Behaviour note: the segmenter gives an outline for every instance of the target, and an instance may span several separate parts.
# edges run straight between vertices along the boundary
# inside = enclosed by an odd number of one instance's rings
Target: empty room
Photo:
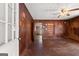
[[[78,56],[79,54],[79,46],[78,48],[79,44],[79,4],[77,3],[20,3],[19,6],[19,55],[22,56]]]

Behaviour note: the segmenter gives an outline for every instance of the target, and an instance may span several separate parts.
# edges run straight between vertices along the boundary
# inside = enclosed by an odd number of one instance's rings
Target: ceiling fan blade
[[[68,10],[69,11],[74,11],[79,10],[79,8],[77,8]]]

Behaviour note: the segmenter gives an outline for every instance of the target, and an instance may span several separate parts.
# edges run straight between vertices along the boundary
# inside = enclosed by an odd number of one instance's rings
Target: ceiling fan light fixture
[[[65,8],[61,9],[61,10],[59,14],[58,18],[61,16],[70,16],[69,11],[68,9]]]

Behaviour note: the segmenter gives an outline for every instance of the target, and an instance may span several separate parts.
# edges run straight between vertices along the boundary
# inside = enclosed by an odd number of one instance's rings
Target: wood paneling
[[[69,20],[68,29],[67,28],[68,32],[68,37],[74,40],[75,40],[79,41],[79,16],[78,16],[76,17],[75,17]]]
[[[65,23],[66,25],[66,21],[60,20],[36,20],[35,19],[34,24],[37,23],[42,23],[45,28],[47,28],[47,30],[44,30],[43,33],[43,39],[46,39],[49,38],[47,39],[51,38],[51,39],[56,36],[61,36],[65,33],[66,29],[65,30],[66,26]]]
[[[20,11],[19,9],[19,14],[20,18],[19,25],[20,30],[19,31],[20,34],[19,35],[21,39],[19,42],[19,50],[20,48],[19,53],[21,55],[29,54],[26,52],[28,52],[30,48],[33,41],[34,41],[33,38],[33,28],[36,22],[37,23],[42,23],[43,27],[44,25],[46,29],[47,27],[47,30],[44,30],[43,32],[43,40],[45,41],[43,42],[46,46],[46,44],[48,44],[53,42],[55,41],[51,41],[50,40],[48,39],[56,39],[57,38],[58,40],[58,37],[61,37],[60,40],[62,42],[63,39],[64,39],[64,41],[68,40],[66,39],[63,38],[62,40],[61,38],[63,37],[68,38],[70,38],[69,41],[66,41],[70,43],[70,39],[77,40],[79,41],[79,16],[68,20],[38,20],[40,19],[36,20],[33,20],[32,17],[26,7],[23,3],[20,3],[19,5]],[[44,43],[46,41],[47,41],[48,40],[48,41],[50,41],[51,42],[48,42],[50,43]],[[56,45],[56,41],[54,45],[55,47]],[[56,40],[57,42],[59,41],[57,40]],[[47,40],[44,40],[45,39],[47,39]],[[33,52],[32,50],[31,52]],[[36,50],[35,51],[36,53]]]
[[[19,33],[19,38],[21,38],[21,40],[19,40],[19,55],[24,55],[23,51],[26,49],[28,49],[32,43],[32,17],[26,7],[23,3],[20,3],[19,6],[19,15],[20,19],[19,24],[19,31],[20,35]],[[26,53],[27,53],[27,52],[26,51]]]
[[[79,17],[77,17],[70,19],[65,21],[65,20],[60,21],[60,20],[55,21],[57,20],[52,21],[54,20],[47,21],[49,20],[34,20],[34,24],[37,23],[42,23],[44,27],[46,23],[47,24],[49,25],[45,26],[49,29],[45,31],[43,33],[43,44],[42,45],[36,42],[34,42],[34,45],[30,48],[32,49],[29,49],[27,54],[25,55],[39,56],[78,56],[79,55],[79,51],[78,53],[79,49],[78,45],[79,47],[79,42],[78,42],[74,40],[79,40],[79,19],[78,21]],[[58,29],[60,30],[57,30]],[[45,39],[47,40],[44,40]],[[50,40],[51,39],[53,40]],[[43,47],[40,47],[41,46]]]
[[[44,31],[44,33],[43,33],[43,37],[48,38],[49,39],[50,38],[49,35],[50,35],[49,33],[53,33],[51,34],[51,38],[56,36],[60,36],[60,35],[66,38],[70,38],[71,39],[79,41],[79,16],[67,20],[36,20],[34,21],[35,23],[40,22],[43,23],[44,26],[45,24],[53,24],[53,26],[47,26],[47,27],[52,27],[52,28],[55,28],[53,30],[52,29],[47,31]],[[59,28],[61,28],[59,29]],[[51,31],[52,30],[52,31]]]
[[[26,56],[79,56],[79,42],[69,39],[61,37],[55,37],[57,38],[52,38],[52,40],[49,39],[43,40],[43,44],[42,45],[38,43],[34,42],[34,45],[31,47],[32,48],[28,50],[28,53],[26,53]],[[43,47],[40,47],[41,46]]]

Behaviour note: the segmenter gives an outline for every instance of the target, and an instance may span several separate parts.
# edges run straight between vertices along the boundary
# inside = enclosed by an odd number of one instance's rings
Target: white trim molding
[[[8,41],[8,3],[6,3],[5,6],[5,18],[6,22],[5,31],[5,43],[9,42]]]

